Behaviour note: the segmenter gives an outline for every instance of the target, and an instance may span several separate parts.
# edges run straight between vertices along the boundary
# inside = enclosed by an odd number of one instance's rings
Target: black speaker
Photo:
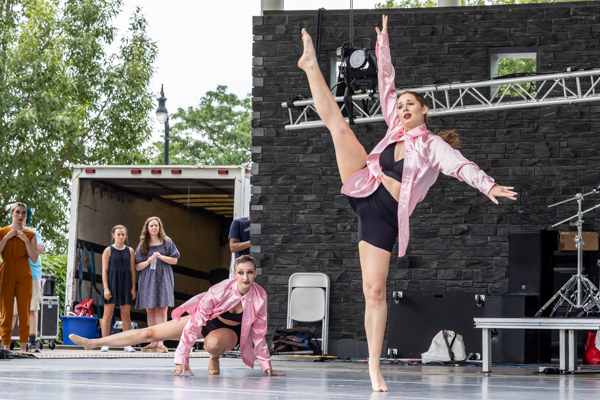
[[[553,267],[552,265],[553,253],[557,246],[558,235],[556,231],[518,231],[509,233],[509,295],[516,295],[540,296],[544,300],[549,299],[553,293]]]
[[[552,343],[551,331],[547,330],[527,329],[499,329],[492,332],[492,358],[494,362],[523,364],[528,363],[551,363]],[[486,318],[510,318],[533,317],[542,305],[537,296],[510,296],[506,297],[492,296],[487,296],[485,301],[484,314]]]
[[[476,293],[452,292],[443,292],[435,293],[412,290],[404,290],[401,298],[390,298],[388,317],[387,344],[386,349],[397,349],[397,357],[402,358],[421,358],[421,354],[428,350],[435,335],[442,330],[452,330],[463,336],[465,347],[467,354],[481,351],[481,330],[474,327],[474,318],[484,316],[484,304],[475,300]]]

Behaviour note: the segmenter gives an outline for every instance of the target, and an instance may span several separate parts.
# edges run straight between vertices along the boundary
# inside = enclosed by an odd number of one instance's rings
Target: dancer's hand
[[[19,238],[19,239],[25,243],[29,242],[29,240],[23,231],[15,230],[16,234],[15,236]]]
[[[132,300],[135,300],[136,298],[136,291],[137,290],[133,289],[131,291]]]
[[[265,372],[267,376],[285,376],[285,374],[275,372],[273,369],[267,369]]]
[[[7,241],[17,236],[17,233],[18,231],[14,229],[11,229],[4,237],[2,240],[5,241]]]
[[[380,31],[381,30],[377,27],[375,28],[377,32],[378,35],[387,35],[388,33],[388,26],[387,28],[388,21],[388,17],[387,15],[383,15],[382,18],[382,30]]]
[[[487,195],[495,204],[499,204],[496,197],[506,197],[512,200],[516,200],[517,192],[510,190],[515,188],[513,187],[508,187],[495,184]]]
[[[187,370],[191,376],[195,376],[194,375],[188,365],[179,364],[171,373],[172,375],[179,376],[180,374],[184,377]]]
[[[110,300],[112,297],[112,295],[109,289],[105,289],[104,292],[104,297],[106,300]]]

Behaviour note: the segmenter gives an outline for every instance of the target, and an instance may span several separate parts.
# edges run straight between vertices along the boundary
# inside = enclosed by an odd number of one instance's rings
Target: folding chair
[[[287,328],[293,328],[293,321],[304,322],[313,322],[322,320],[322,349],[323,355],[328,355],[328,333],[329,311],[330,285],[330,279],[325,273],[294,273],[289,279],[287,321]]]

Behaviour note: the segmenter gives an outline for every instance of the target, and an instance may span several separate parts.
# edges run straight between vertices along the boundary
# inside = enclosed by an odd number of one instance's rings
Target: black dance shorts
[[[203,337],[206,338],[209,333],[214,330],[222,328],[226,328],[231,330],[235,332],[237,336],[237,344],[240,344],[241,328],[241,324],[234,326],[228,325],[222,322],[219,318],[215,317],[215,318],[207,321],[205,326],[203,326],[201,332]]]
[[[376,191],[367,197],[363,198],[358,198],[346,196],[351,206],[358,216],[358,241],[364,241],[378,248],[391,252],[396,242],[398,235],[398,203],[395,199],[381,183]]]

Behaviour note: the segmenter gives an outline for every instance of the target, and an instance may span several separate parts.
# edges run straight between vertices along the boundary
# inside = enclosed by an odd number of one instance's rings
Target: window
[[[536,73],[538,70],[537,48],[498,48],[490,50],[490,78],[519,73]],[[512,87],[505,93],[508,85],[502,85],[498,92],[498,86],[491,86],[490,96],[497,94],[493,97],[498,98],[504,94],[504,97],[516,97],[520,99],[523,97],[517,92],[522,89]],[[520,84],[521,88],[531,93],[535,92],[535,83],[525,82]]]

